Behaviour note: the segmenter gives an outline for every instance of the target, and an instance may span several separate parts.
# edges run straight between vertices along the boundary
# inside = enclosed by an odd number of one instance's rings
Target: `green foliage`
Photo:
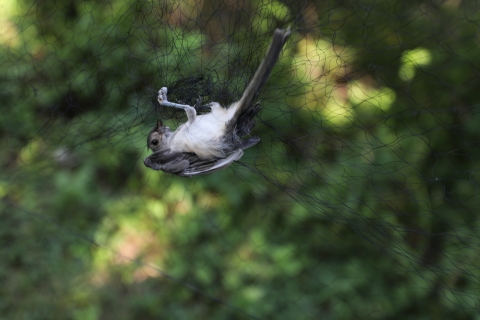
[[[7,7],[0,24],[10,31],[0,34],[0,93],[4,114],[0,119],[0,284],[0,319],[243,319],[251,316],[263,319],[471,319],[479,316],[476,308],[479,286],[478,149],[478,88],[478,12],[466,10],[467,4],[393,1],[331,2],[248,1],[243,4],[208,1],[155,2],[118,0],[106,2],[61,0],[53,2],[24,0]],[[159,87],[198,74],[212,75],[220,102],[225,104],[237,98],[262,57],[274,27],[290,24],[295,31],[261,98],[263,109],[256,128],[263,144],[247,151],[241,165],[209,176],[183,179],[144,168],[145,138],[157,116],[152,99]]]

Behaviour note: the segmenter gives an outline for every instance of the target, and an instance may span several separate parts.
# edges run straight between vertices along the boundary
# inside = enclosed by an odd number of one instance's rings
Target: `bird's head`
[[[147,140],[147,144],[148,148],[155,152],[164,149],[168,147],[168,141],[172,132],[171,132],[169,127],[163,125],[162,121],[158,118],[157,124],[151,131],[148,136]]]

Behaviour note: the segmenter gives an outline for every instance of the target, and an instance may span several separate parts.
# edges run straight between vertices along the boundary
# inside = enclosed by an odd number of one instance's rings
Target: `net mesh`
[[[24,1],[0,3],[0,140],[0,283],[0,313],[10,319],[400,319],[478,319],[479,269],[479,136],[479,2],[474,0],[418,1],[272,1],[268,0],[88,1],[82,0]],[[187,179],[150,170],[141,163],[148,154],[145,138],[159,117],[174,129],[187,119],[182,111],[160,107],[156,101],[157,90],[168,86],[170,101],[202,106],[214,101],[226,106],[238,99],[263,57],[275,28],[292,27],[292,33],[259,99],[261,108],[252,134],[261,137],[261,143],[247,150],[241,160],[222,172]]]

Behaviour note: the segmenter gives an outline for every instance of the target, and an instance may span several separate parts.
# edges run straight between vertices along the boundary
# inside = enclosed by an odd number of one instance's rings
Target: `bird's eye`
[[[151,142],[154,146],[158,145],[159,141],[156,139],[152,140]]]

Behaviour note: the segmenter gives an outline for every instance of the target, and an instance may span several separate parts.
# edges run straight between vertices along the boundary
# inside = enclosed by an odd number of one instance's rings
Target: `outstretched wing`
[[[193,153],[181,152],[173,152],[169,149],[163,149],[152,154],[144,160],[144,164],[151,169],[187,177],[191,177],[196,175],[207,174],[224,169],[230,165],[235,161],[239,160],[243,154],[242,149],[237,150],[226,158],[216,158],[209,160],[203,160]]]
[[[242,157],[243,153],[242,149],[238,149],[226,158],[218,158],[211,160],[201,160],[195,155],[192,157],[189,168],[186,169],[179,175],[189,177],[202,174],[206,174],[211,173],[222,170],[230,166],[233,162],[238,160]]]
[[[180,174],[184,170],[188,168],[190,163],[188,160],[188,154],[180,152],[171,152],[171,149],[167,148],[155,152],[149,156],[144,160],[144,165],[154,170],[167,172],[174,174]]]

